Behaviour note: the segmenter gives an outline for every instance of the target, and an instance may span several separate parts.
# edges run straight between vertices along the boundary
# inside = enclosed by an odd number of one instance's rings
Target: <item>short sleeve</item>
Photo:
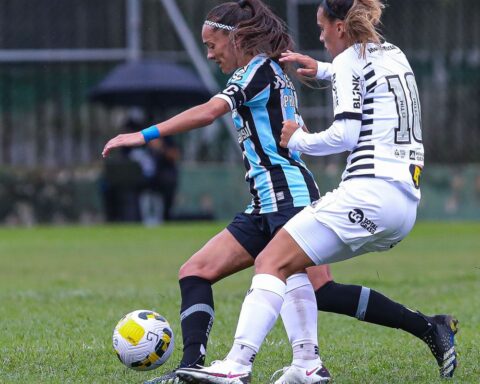
[[[362,71],[357,64],[358,60],[347,51],[336,57],[332,64],[332,79],[331,77],[334,109],[334,120],[340,120],[345,119],[362,120],[363,92],[363,84]]]
[[[254,62],[245,67],[238,69],[229,80],[226,89],[214,96],[223,99],[227,102],[232,110],[236,109],[244,105],[249,106],[249,107],[267,102],[270,88],[270,77],[268,74],[269,66],[266,61],[256,63]]]

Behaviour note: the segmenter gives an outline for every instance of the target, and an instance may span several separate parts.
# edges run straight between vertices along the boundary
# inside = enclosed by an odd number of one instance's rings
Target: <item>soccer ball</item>
[[[174,348],[174,337],[172,329],[166,319],[157,313],[149,310],[136,310],[126,315],[119,321],[114,330],[113,335],[113,346],[121,362],[131,369],[142,371],[153,370],[166,362],[172,353]]]

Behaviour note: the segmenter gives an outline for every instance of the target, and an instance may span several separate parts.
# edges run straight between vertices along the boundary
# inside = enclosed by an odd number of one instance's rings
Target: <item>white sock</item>
[[[273,275],[263,274],[258,274],[253,277],[251,287],[243,303],[236,331],[234,344],[227,357],[229,359],[244,365],[251,365],[264,339],[275,323],[277,319],[281,309],[285,292],[285,283]]]
[[[290,276],[287,280],[285,299],[281,311],[282,319],[293,350],[293,364],[306,368],[310,368],[318,364],[319,358],[318,352],[317,319],[318,310],[314,291],[306,273],[301,273]]]

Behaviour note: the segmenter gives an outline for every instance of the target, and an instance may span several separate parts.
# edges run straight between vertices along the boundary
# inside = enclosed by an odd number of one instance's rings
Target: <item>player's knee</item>
[[[179,270],[178,275],[179,280],[186,277],[194,275],[194,269],[192,265],[188,261],[182,265]]]
[[[276,276],[283,275],[282,267],[275,258],[267,256],[269,255],[262,253],[255,259],[255,270],[256,274],[270,274]]]
[[[203,260],[194,260],[190,259],[181,266],[179,273],[179,279],[181,279],[190,276],[196,276],[211,281],[217,280],[219,276],[219,272],[217,268],[213,265],[209,265],[209,263]]]
[[[333,276],[332,276],[328,265],[323,265],[307,268],[308,276],[313,287],[315,291],[320,288],[329,282],[333,280]]]

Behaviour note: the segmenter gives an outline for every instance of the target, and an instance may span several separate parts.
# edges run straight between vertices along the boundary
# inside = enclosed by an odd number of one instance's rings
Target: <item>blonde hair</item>
[[[345,26],[345,31],[347,36],[347,40],[350,45],[357,44],[361,44],[360,55],[364,58],[366,51],[366,44],[371,43],[380,45],[383,41],[383,37],[378,29],[381,25],[381,18],[385,5],[379,0],[353,0],[353,2],[348,0],[324,0],[320,6],[323,8],[325,17],[331,21],[338,19],[344,20]]]

